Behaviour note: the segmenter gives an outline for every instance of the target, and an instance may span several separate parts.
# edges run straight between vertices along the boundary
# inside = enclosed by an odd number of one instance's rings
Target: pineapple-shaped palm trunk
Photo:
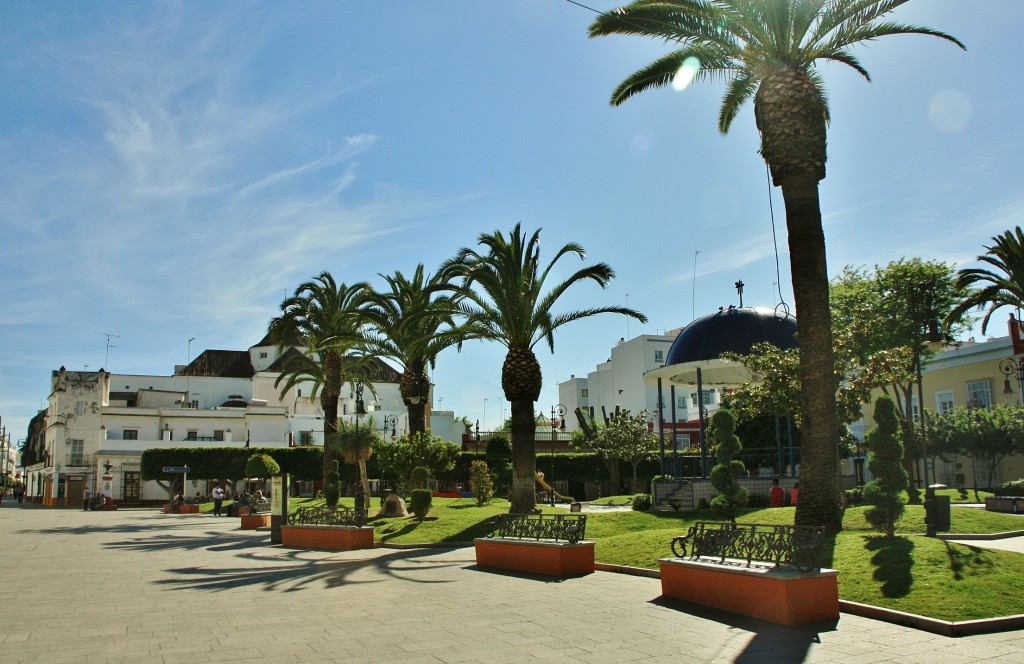
[[[531,348],[511,347],[502,366],[502,387],[506,398],[511,404],[511,432],[514,475],[513,479],[511,513],[524,513],[533,511],[536,506],[536,451],[535,446],[536,424],[533,415],[534,404],[539,397],[542,384],[541,366]]]
[[[426,403],[429,395],[430,381],[425,362],[421,361],[414,361],[407,364],[400,378],[400,392],[407,409],[409,428],[409,434],[413,435],[426,431]]]
[[[321,408],[324,415],[324,429],[323,482],[326,487],[332,465],[332,461],[336,458],[330,445],[326,444],[330,437],[337,432],[338,406],[341,390],[342,364],[340,356],[334,352],[325,352],[323,359],[323,367],[324,381],[320,397]]]

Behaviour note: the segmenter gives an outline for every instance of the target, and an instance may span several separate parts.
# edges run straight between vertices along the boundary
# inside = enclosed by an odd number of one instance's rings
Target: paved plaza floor
[[[835,623],[793,629],[729,616],[661,599],[659,580],[606,572],[561,581],[489,572],[475,567],[473,549],[389,549],[340,553],[287,549],[269,544],[268,532],[238,530],[238,519],[198,515],[165,515],[154,509],[89,512],[12,505],[8,498],[0,508],[0,663],[156,662],[174,664],[197,662],[611,662],[827,662],[868,664],[876,662],[1024,662],[1024,631],[952,639],[847,614]]]

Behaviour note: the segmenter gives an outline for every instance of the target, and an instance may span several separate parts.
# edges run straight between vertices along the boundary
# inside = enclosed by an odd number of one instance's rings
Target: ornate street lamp
[[[391,438],[393,441],[396,437],[397,415],[393,414],[383,416],[383,422],[382,431],[385,436],[388,430],[389,424],[391,428]]]
[[[1019,390],[1024,394],[1024,361],[1013,357],[1009,357],[1000,361],[998,366],[1000,371],[1004,376],[1004,381],[1003,394],[1013,394],[1010,379],[1012,374],[1017,380]]]
[[[555,492],[553,484],[555,460],[554,453],[554,445],[556,437],[556,425],[555,421],[556,413],[560,420],[562,430],[564,431],[565,427],[565,416],[567,412],[567,408],[561,404],[551,407],[551,457],[550,461],[551,473],[550,477],[548,481],[550,489],[550,504],[553,508],[555,504]]]

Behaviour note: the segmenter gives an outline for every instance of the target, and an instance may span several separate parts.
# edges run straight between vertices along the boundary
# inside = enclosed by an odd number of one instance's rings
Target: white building
[[[566,428],[571,431],[580,428],[577,419],[573,414],[577,407],[600,421],[604,413],[610,416],[618,409],[636,413],[646,409],[651,416],[653,428],[657,429],[658,395],[658,384],[645,381],[645,375],[663,367],[673,343],[682,329],[675,329],[663,335],[641,335],[629,340],[621,339],[611,350],[609,359],[599,365],[583,379],[573,375],[566,381],[559,383],[559,402],[567,408]],[[662,392],[663,415],[667,432],[674,429],[673,423],[679,423],[681,432],[685,423],[696,421],[698,417],[697,392],[695,388],[679,387],[673,390],[666,387]],[[704,406],[710,411],[716,409],[721,400],[722,388],[711,387],[704,390]],[[677,434],[677,442],[688,448],[689,432]]]
[[[140,459],[144,449],[183,447],[287,447],[295,445],[323,445],[323,415],[311,382],[301,383],[282,394],[276,383],[286,355],[305,351],[304,347],[280,350],[266,338],[247,351],[208,350],[170,376],[150,376],[60,369],[52,373],[48,407],[30,423],[25,473],[28,495],[49,505],[80,503],[84,490],[100,492],[126,504],[166,500],[166,491],[155,482],[141,482]],[[400,434],[408,431],[407,414],[398,389],[398,372],[379,361],[362,397],[375,426]],[[355,394],[342,395],[338,417],[354,420]],[[209,493],[205,482],[193,482],[185,492]]]

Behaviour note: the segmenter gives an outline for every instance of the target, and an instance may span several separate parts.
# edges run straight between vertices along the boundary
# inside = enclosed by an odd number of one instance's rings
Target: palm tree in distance
[[[560,282],[546,283],[555,265],[563,256],[574,255],[585,260],[585,252],[578,243],[569,243],[560,248],[548,264],[540,269],[540,229],[528,237],[518,223],[508,236],[499,231],[478,236],[478,243],[484,251],[464,247],[441,268],[443,272],[464,278],[459,292],[465,298],[459,305],[474,336],[499,342],[508,349],[502,368],[502,389],[511,406],[511,430],[514,471],[511,512],[530,512],[536,507],[536,464],[534,406],[542,388],[542,370],[532,348],[543,339],[554,352],[554,331],[567,323],[604,313],[620,313],[646,323],[647,318],[635,310],[618,306],[592,308],[555,315],[552,310],[558,299],[571,287],[580,282],[592,280],[604,288],[614,276],[613,268],[603,263],[584,267]]]
[[[985,246],[987,254],[977,257],[978,261],[987,264],[991,268],[971,268],[959,270],[956,286],[969,292],[966,298],[951,311],[946,318],[946,324],[958,322],[970,309],[988,307],[982,321],[981,333],[985,333],[989,320],[996,309],[1005,306],[1015,307],[1019,310],[1024,308],[1024,232],[1019,225],[1013,231],[1007,230],[1001,235],[992,238],[995,246]],[[972,290],[980,285],[980,289]]]
[[[799,324],[803,427],[801,494],[795,521],[801,525],[824,525],[831,533],[841,530],[840,488],[835,480],[838,474],[836,391],[825,247],[817,183],[825,177],[826,134],[829,112],[824,83],[815,65],[820,59],[846,64],[870,81],[869,74],[848,47],[888,35],[917,34],[936,36],[964,47],[955,37],[930,29],[882,19],[907,0],[640,0],[602,15],[588,28],[590,37],[618,34],[648,36],[679,44],[678,48],[630,75],[612,92],[611,105],[618,105],[638,93],[691,77],[696,81],[722,78],[728,83],[718,118],[718,130],[726,134],[742,106],[753,97],[756,124],[761,136],[760,153],[768,165],[774,185],[782,188],[786,211],[793,290]]]
[[[410,278],[397,271],[392,275],[381,275],[391,290],[366,293],[365,319],[372,330],[367,342],[372,354],[392,359],[403,367],[400,383],[400,392],[408,412],[410,435],[425,431],[425,410],[430,388],[430,382],[427,367],[433,368],[440,352],[452,346],[460,345],[467,336],[467,330],[456,324],[455,317],[458,312],[457,298],[449,292],[454,290],[443,271],[433,275],[425,273],[424,266],[420,263]]]
[[[346,355],[352,350],[360,347],[363,341],[362,329],[364,325],[360,303],[370,285],[363,282],[350,285],[338,284],[330,273],[325,271],[313,279],[298,286],[292,296],[285,299],[280,306],[282,313],[271,320],[269,327],[270,337],[283,351],[297,346],[306,348],[305,353],[292,353],[285,356],[282,373],[275,382],[275,387],[281,386],[281,395],[307,381],[313,383],[311,396],[319,390],[321,407],[324,418],[324,481],[335,456],[331,447],[325,443],[337,431],[338,403],[346,377]]]

